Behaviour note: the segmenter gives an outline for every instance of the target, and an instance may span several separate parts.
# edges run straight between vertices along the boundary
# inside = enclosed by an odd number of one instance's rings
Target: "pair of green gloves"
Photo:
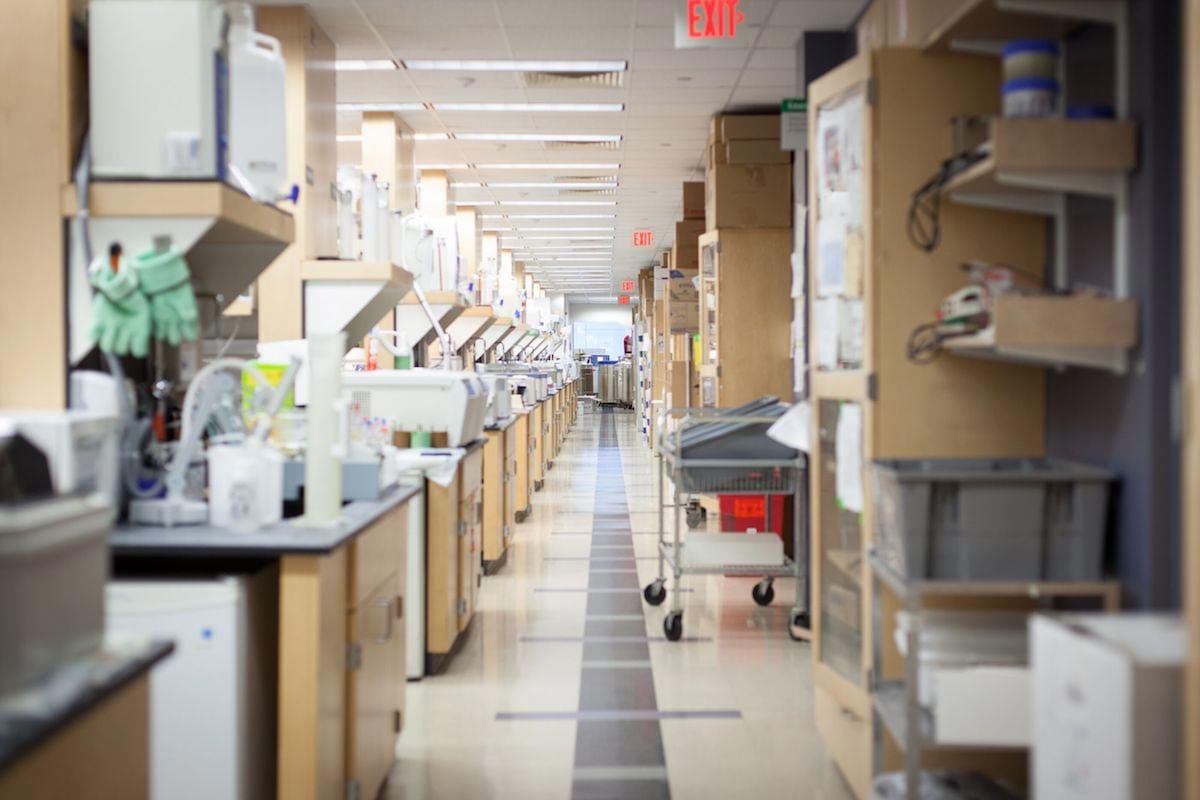
[[[97,291],[93,301],[90,337],[103,351],[117,355],[147,356],[152,336],[173,345],[196,340],[199,332],[198,311],[186,262],[176,250],[170,249],[164,252],[148,251],[137,256],[131,263],[118,258],[115,270],[108,259],[97,259],[89,268],[91,282]]]

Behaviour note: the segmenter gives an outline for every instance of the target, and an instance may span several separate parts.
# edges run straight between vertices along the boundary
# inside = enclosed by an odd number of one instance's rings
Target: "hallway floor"
[[[754,579],[686,578],[684,642],[666,642],[661,625],[669,604],[654,608],[643,602],[640,589],[656,575],[657,465],[638,435],[632,411],[589,411],[585,405],[541,491],[534,494],[531,518],[519,525],[506,567],[483,581],[479,609],[463,647],[443,674],[408,684],[408,713],[395,767],[382,796],[388,800],[493,798],[611,800],[672,797],[678,800],[739,797],[843,800],[851,796],[824,751],[813,724],[809,645],[790,640],[786,626],[795,588],[790,581],[777,581],[774,605],[762,610],[750,599]]]

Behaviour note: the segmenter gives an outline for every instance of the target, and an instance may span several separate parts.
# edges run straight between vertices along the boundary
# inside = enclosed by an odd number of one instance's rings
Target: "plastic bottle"
[[[257,201],[274,202],[287,195],[286,113],[285,109],[286,69],[279,40],[256,31],[253,8],[246,3],[228,3],[224,7],[230,23],[228,35],[228,55],[230,79],[230,134],[229,159],[234,181]]]
[[[411,345],[406,334],[401,333],[397,338],[397,349],[398,353],[395,357],[394,362],[395,369],[400,370],[408,370],[413,368],[413,353]]]

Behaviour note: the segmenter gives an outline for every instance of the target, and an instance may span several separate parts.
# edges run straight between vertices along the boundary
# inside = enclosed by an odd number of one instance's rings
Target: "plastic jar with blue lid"
[[[1060,53],[1058,43],[1051,40],[1032,39],[1012,41],[1006,44],[1002,50],[1003,71],[1005,82],[1025,78],[1033,78],[1056,79],[1058,75],[1058,65]]]
[[[1003,91],[1003,101],[1004,117],[1049,117],[1056,115],[1059,92],[1059,85],[1056,80],[1041,78],[1022,78],[1004,82]]]

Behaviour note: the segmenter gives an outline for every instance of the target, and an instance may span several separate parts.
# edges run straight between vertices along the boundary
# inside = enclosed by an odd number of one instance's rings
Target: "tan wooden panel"
[[[458,565],[460,484],[457,476],[449,487],[442,487],[427,480],[426,581],[426,645],[428,653],[443,654],[450,652],[458,633],[457,601],[459,596],[459,574]]]
[[[483,448],[479,448],[465,456],[460,463],[459,469],[461,477],[461,491],[463,496],[476,492],[482,485],[484,464]]]
[[[1200,41],[1200,0],[1187,0],[1185,41],[1191,43],[1185,50],[1185,134],[1183,138],[1185,164],[1183,238],[1184,243],[1183,286],[1184,299],[1183,322],[1183,360],[1184,414],[1182,453],[1183,517],[1182,532],[1184,559],[1182,583],[1189,638],[1189,656],[1185,679],[1184,733],[1183,754],[1185,797],[1189,800],[1200,800],[1200,493],[1194,489],[1200,485],[1200,388],[1200,49],[1194,45]]]
[[[533,441],[533,449],[530,469],[531,479],[535,484],[544,480],[545,474],[545,441],[544,402],[539,402],[533,409],[530,415],[530,428]]]
[[[506,509],[505,505],[507,485],[505,459],[505,434],[500,431],[487,431],[488,441],[484,448],[483,491],[483,559],[490,562],[500,558],[505,548],[503,533]]]
[[[529,434],[531,415],[523,413],[518,415],[518,419],[513,428],[516,445],[516,469],[514,483],[515,501],[516,505],[515,510],[522,512],[528,509],[530,505],[532,442]]]
[[[150,711],[149,678],[143,675],[101,703],[0,773],[0,800],[65,800],[69,798],[86,798],[90,800],[148,800],[150,793],[149,737]]]
[[[371,594],[349,611],[348,628],[351,640],[361,647],[361,667],[347,674],[346,778],[358,781],[364,796],[373,797],[377,794],[395,761],[395,750],[398,734],[395,715],[402,710],[397,701],[403,697],[397,691],[397,685],[405,683],[403,652],[404,627],[397,624],[398,603],[402,592],[400,575],[394,572]]]
[[[788,229],[724,230],[717,232],[720,249],[717,258],[717,339],[719,376],[717,404],[722,407],[737,407],[765,394],[790,399],[792,390],[790,340],[793,306],[789,290],[791,275],[790,257],[793,249],[793,231]]]
[[[814,687],[814,703],[816,727],[821,734],[829,754],[838,766],[858,800],[865,800],[870,796],[872,735],[870,719],[847,705],[840,702],[819,684]]]
[[[284,556],[280,569],[279,626],[278,781],[278,800],[319,800],[339,796],[344,788],[347,612],[348,549],[344,547],[327,556]]]
[[[350,543],[350,571],[348,579],[347,603],[351,606],[359,604],[372,594],[399,569],[404,560],[406,547],[408,504],[405,503],[393,509],[374,523]]]
[[[459,632],[465,631],[473,616],[476,603],[481,565],[481,551],[480,496],[481,488],[469,494],[464,492],[460,504],[460,514],[464,524],[458,539],[458,568],[459,572],[457,628]]]
[[[364,112],[362,119],[362,165],[365,172],[374,174],[389,183],[389,202],[392,209],[410,212],[415,210],[415,149],[411,128],[393,112]]]
[[[0,185],[0,216],[5,242],[5,264],[0,269],[0,340],[9,343],[0,354],[0,407],[64,408],[67,399],[66,280],[63,224],[57,208],[61,189],[69,181],[75,155],[73,127],[83,116],[73,113],[81,100],[86,104],[86,82],[81,80],[84,59],[74,54],[70,42],[70,3],[65,0],[42,0],[36,3],[7,2],[0,6],[0,74],[15,76],[0,86]]]

